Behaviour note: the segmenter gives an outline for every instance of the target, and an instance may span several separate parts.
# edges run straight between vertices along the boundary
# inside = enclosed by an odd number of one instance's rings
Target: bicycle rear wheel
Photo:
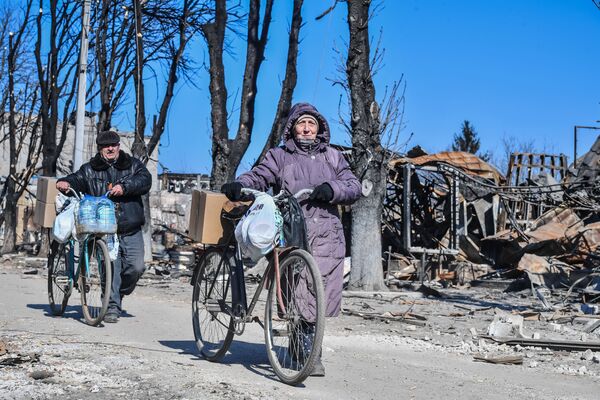
[[[265,309],[265,339],[268,357],[275,373],[285,384],[295,385],[300,383],[310,375],[316,362],[320,355],[325,323],[324,289],[321,274],[313,258],[308,252],[299,249],[292,251],[281,260],[280,267],[280,284],[281,290],[279,297],[275,279],[271,279]]]
[[[56,316],[60,316],[64,314],[72,289],[72,283],[68,269],[69,252],[70,244],[63,244],[53,241],[50,250],[47,263],[48,271],[48,296],[51,313]]]
[[[91,238],[87,243],[87,261],[84,256],[80,261],[79,288],[81,295],[82,308],[85,321],[90,325],[95,326],[99,325],[107,312],[110,297],[112,280],[112,268],[108,248],[104,240],[99,238]]]
[[[216,249],[211,249],[206,252],[201,261],[194,285],[192,303],[192,316],[193,328],[197,347],[201,354],[209,361],[218,361],[224,356],[231,344],[234,333],[234,323],[231,313],[232,309],[231,280],[231,266],[234,261],[232,256],[227,251]]]

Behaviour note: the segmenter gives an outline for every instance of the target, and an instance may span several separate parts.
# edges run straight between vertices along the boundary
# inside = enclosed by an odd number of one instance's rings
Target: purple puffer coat
[[[271,186],[277,194],[282,188],[294,194],[305,188],[311,189],[325,182],[333,188],[333,198],[330,204],[301,202],[302,207],[307,226],[308,238],[312,253],[320,269],[325,287],[326,303],[326,316],[335,316],[339,314],[341,306],[343,279],[343,264],[345,253],[345,239],[336,204],[351,204],[359,198],[361,193],[361,185],[350,169],[341,152],[329,146],[330,132],[328,123],[315,107],[307,103],[298,103],[292,107],[284,129],[284,145],[269,150],[262,162],[250,171],[241,175],[237,180],[245,187],[265,191]],[[297,147],[293,137],[294,133],[293,128],[296,121],[300,116],[307,113],[313,115],[319,121],[319,130],[317,136],[319,142],[313,151],[307,152]],[[311,310],[303,310],[304,318],[311,320]]]

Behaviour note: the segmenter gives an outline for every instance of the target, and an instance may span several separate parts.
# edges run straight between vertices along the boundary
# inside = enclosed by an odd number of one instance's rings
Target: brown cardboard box
[[[36,199],[43,202],[47,204],[54,204],[56,200],[55,200],[58,193],[56,186],[57,179],[52,177],[39,177],[37,182],[37,186]]]
[[[46,203],[42,201],[37,201],[34,212],[34,222],[38,227],[49,228],[53,226],[54,220],[56,216],[55,203]]]
[[[207,244],[220,244],[225,242],[230,237],[232,225],[227,221],[223,221],[221,217],[223,206],[227,201],[226,196],[220,193],[194,190],[192,193],[192,202],[190,210],[189,230],[189,234],[191,238],[200,243]]]

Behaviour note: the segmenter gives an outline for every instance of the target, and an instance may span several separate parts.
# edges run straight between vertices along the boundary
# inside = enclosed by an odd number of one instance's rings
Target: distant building
[[[210,186],[210,178],[207,174],[189,173],[175,173],[167,171],[157,176],[160,183],[159,190],[175,193],[191,194],[193,190],[209,190]]]

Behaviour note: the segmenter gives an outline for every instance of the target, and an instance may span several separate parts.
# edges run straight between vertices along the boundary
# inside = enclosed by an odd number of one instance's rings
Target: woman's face
[[[313,118],[307,117],[300,117],[294,126],[296,139],[311,140],[315,140],[317,135],[318,130],[318,126],[316,122]]]

